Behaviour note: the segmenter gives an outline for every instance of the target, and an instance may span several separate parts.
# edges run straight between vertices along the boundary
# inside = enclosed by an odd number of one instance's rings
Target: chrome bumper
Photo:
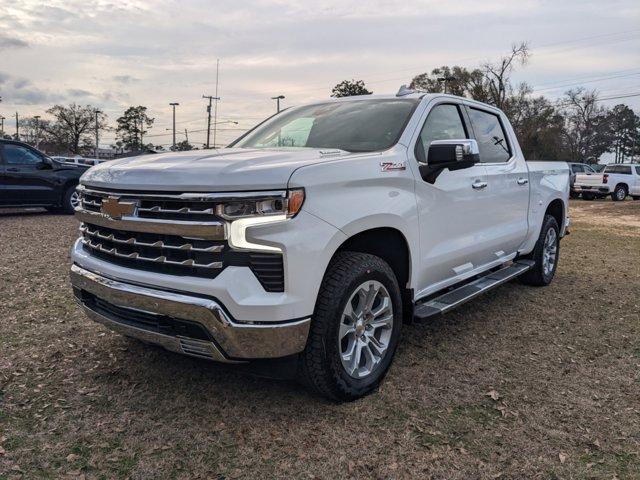
[[[242,323],[231,320],[218,303],[214,300],[119,282],[73,265],[70,274],[71,280],[77,299],[90,318],[121,334],[159,345],[171,351],[227,363],[234,363],[252,359],[281,357],[297,353],[304,349],[309,331],[310,319],[273,323]],[[116,307],[142,313],[197,323],[207,331],[214,341],[208,341],[180,336],[166,335],[153,330],[133,325],[124,318],[115,317],[91,307],[83,299],[82,292],[86,292]]]

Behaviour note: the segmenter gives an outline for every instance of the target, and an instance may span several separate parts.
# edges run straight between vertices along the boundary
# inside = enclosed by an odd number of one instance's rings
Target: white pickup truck
[[[184,354],[229,363],[289,356],[298,363],[301,380],[325,396],[338,400],[352,400],[373,391],[387,372],[399,342],[403,322],[435,316],[516,277],[533,286],[550,284],[559,261],[559,242],[568,227],[569,170],[565,162],[526,162],[509,121],[500,110],[481,103],[448,95],[401,92],[394,96],[365,96],[330,100],[285,110],[263,122],[225,149],[174,153],[111,161],[89,169],[80,180],[81,205],[77,210],[81,235],[72,248],[71,280],[75,295],[89,317],[118,332]]]
[[[631,196],[634,200],[640,200],[640,164],[609,164],[604,169],[602,174],[591,174],[577,173],[574,183],[574,191],[580,191],[583,199],[588,200],[592,200],[595,198],[601,198],[611,194],[612,201],[621,201],[625,200],[627,196]]]

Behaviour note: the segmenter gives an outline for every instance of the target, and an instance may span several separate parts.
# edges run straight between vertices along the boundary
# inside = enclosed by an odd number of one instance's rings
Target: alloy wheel
[[[358,286],[351,295],[341,315],[338,340],[342,364],[345,370],[351,377],[360,379],[368,376],[374,372],[381,363],[389,347],[393,330],[393,307],[390,294],[382,283],[374,280],[369,280]]]

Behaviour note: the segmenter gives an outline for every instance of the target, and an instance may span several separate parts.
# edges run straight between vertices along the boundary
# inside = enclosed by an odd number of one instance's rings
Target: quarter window
[[[468,138],[458,106],[451,104],[442,104],[434,107],[431,111],[420,133],[420,141],[424,150],[427,155],[431,142],[437,140],[464,139]]]
[[[484,163],[492,163],[507,162],[511,156],[511,150],[502,124],[498,115],[473,108],[469,108],[469,113],[478,144],[480,153],[480,161]]]
[[[637,175],[640,175],[640,166],[636,166],[635,169]]]

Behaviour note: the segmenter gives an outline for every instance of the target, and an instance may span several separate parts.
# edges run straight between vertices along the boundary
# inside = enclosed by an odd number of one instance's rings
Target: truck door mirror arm
[[[420,174],[426,182],[433,184],[443,170],[448,169],[451,171],[469,168],[479,162],[479,149],[476,140],[470,139],[449,139],[447,140],[436,140],[431,142],[426,159],[422,142],[418,141],[414,152],[419,165]]]

